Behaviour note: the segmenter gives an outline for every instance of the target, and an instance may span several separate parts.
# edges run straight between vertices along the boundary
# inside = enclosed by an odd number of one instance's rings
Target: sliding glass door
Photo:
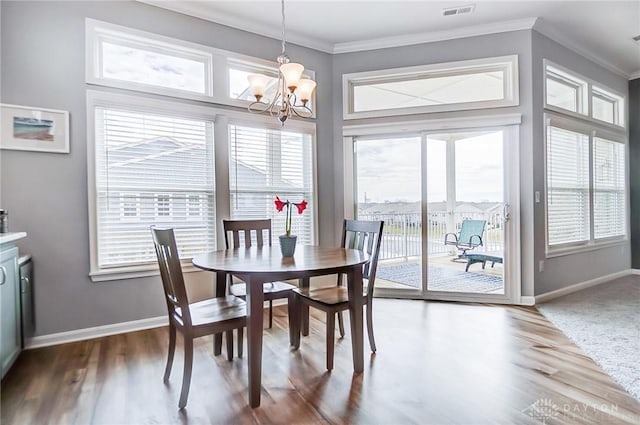
[[[511,205],[517,203],[517,168],[511,164],[518,159],[513,128],[489,128],[431,133],[400,137],[354,137],[354,193],[356,197],[355,215],[358,219],[385,220],[385,226],[376,283],[377,294],[452,300],[507,302],[514,298],[515,274],[514,261],[517,257],[514,228],[510,218]]]

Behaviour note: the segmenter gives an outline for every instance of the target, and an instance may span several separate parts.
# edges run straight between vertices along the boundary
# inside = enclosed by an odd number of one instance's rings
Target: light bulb
[[[288,63],[280,65],[280,70],[285,79],[286,85],[289,89],[289,90],[293,92],[297,86],[304,70],[304,66],[300,64],[296,63]]]
[[[264,95],[267,84],[269,80],[267,76],[260,74],[250,74],[247,78],[249,82],[253,94],[255,97],[258,102]]]
[[[305,105],[311,97],[312,93],[316,86],[316,82],[310,79],[303,78],[299,82],[297,89],[297,95],[301,100]]]

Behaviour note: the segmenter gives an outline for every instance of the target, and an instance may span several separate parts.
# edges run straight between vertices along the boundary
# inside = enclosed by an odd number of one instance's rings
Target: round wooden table
[[[364,367],[363,330],[363,299],[361,295],[363,291],[362,266],[369,261],[368,255],[362,251],[342,248],[326,248],[314,246],[297,246],[294,257],[283,257],[278,247],[266,247],[258,248],[221,250],[198,255],[193,258],[192,263],[196,267],[216,273],[216,296],[224,296],[226,292],[226,275],[231,274],[243,280],[247,286],[247,332],[249,376],[249,399],[251,407],[258,407],[260,403],[264,295],[262,291],[264,283],[281,280],[300,279],[302,286],[308,286],[310,277],[343,273],[347,275],[354,372],[361,373]],[[221,335],[216,336],[215,354],[219,354],[221,349]],[[292,344],[299,335],[298,329],[290,329]]]

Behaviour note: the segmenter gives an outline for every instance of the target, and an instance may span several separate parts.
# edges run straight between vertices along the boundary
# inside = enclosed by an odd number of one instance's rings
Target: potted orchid
[[[297,236],[291,234],[292,224],[292,206],[297,207],[298,214],[302,214],[307,207],[307,203],[304,199],[299,203],[290,202],[289,200],[283,201],[276,195],[275,205],[278,212],[285,211],[285,234],[280,236],[279,237],[281,250],[284,257],[290,257],[294,254],[297,238]]]

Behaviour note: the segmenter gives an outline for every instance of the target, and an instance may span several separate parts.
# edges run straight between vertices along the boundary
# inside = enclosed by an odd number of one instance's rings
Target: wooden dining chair
[[[233,360],[233,330],[238,329],[238,354],[242,356],[243,329],[246,325],[246,302],[234,296],[229,296],[214,298],[190,304],[187,297],[180,261],[177,250],[173,229],[157,229],[152,225],[151,229],[167,306],[169,321],[169,345],[167,361],[163,381],[168,382],[173,362],[176,342],[176,330],[181,332],[184,342],[184,368],[181,392],[179,402],[180,410],[186,406],[191,379],[193,359],[193,340],[202,336],[226,332],[226,338],[228,359]]]
[[[247,248],[252,247],[254,239],[257,247],[261,248],[265,243],[265,239],[268,246],[272,246],[271,219],[261,219],[259,220],[223,220],[223,225],[225,241],[225,245],[227,249],[244,247]],[[264,300],[269,302],[269,312],[268,327],[272,329],[273,319],[273,300],[278,299],[289,299],[292,295],[292,291],[296,286],[283,282],[278,281],[263,284]],[[246,299],[246,284],[243,282],[233,283],[233,278],[229,276],[229,283],[230,293],[242,299]],[[289,309],[289,320],[291,320],[291,309]],[[230,234],[232,238],[230,242]]]
[[[372,302],[375,279],[384,223],[383,221],[372,221],[344,220],[341,246],[345,248],[356,249],[367,252],[371,260],[363,266],[363,302],[366,306],[366,318],[368,335],[371,351],[376,353],[376,346],[373,332],[372,311]],[[348,291],[343,282],[343,275],[339,273],[337,286],[333,287],[312,289],[308,288],[297,288],[293,291],[296,295],[295,306],[296,313],[301,315],[304,310],[300,307],[302,303],[326,312],[326,365],[328,370],[333,370],[335,322],[335,317],[338,313],[340,335],[344,338],[344,327],[342,317],[342,312],[349,309]],[[297,318],[299,324],[302,318]]]

